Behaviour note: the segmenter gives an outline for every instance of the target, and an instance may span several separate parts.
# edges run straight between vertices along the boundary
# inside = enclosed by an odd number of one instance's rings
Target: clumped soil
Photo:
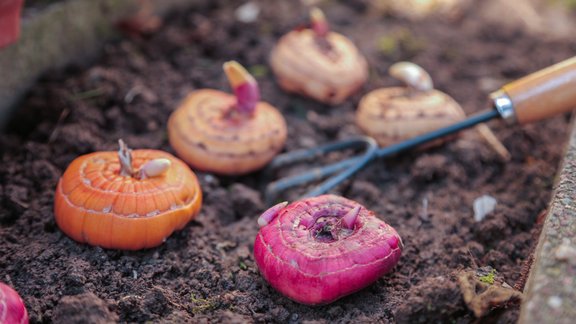
[[[397,229],[406,247],[395,270],[364,290],[326,306],[310,307],[294,303],[273,290],[259,275],[252,256],[253,241],[258,229],[256,218],[266,207],[260,190],[272,178],[262,172],[233,178],[199,172],[205,200],[200,216],[157,248],[135,252],[109,250],[75,243],[59,230],[53,218],[53,193],[59,177],[71,161],[79,155],[100,150],[116,150],[117,138],[123,138],[132,148],[154,148],[173,152],[168,143],[165,126],[169,115],[188,92],[201,88],[229,89],[220,65],[233,58],[250,68],[260,82],[263,98],[284,112],[290,129],[286,151],[312,146],[360,133],[353,123],[353,114],[361,93],[334,108],[280,91],[267,66],[267,56],[278,37],[304,21],[306,10],[295,2],[260,3],[262,10],[259,23],[237,23],[233,14],[235,6],[227,1],[212,1],[191,11],[171,14],[161,29],[152,35],[122,39],[107,45],[100,59],[91,66],[52,72],[37,83],[20,106],[6,133],[0,136],[1,153],[0,184],[0,279],[14,286],[23,297],[33,322],[214,322],[470,322],[475,320],[464,304],[453,274],[459,269],[490,265],[511,285],[522,286],[522,269],[533,248],[551,192],[567,133],[568,115],[521,127],[495,122],[489,124],[513,155],[511,162],[503,163],[473,129],[441,147],[409,153],[383,161],[376,161],[334,192],[359,201]],[[325,9],[334,29],[351,37],[367,57],[371,67],[371,78],[361,92],[398,83],[386,76],[386,70],[396,60],[411,60],[425,67],[433,76],[437,88],[452,95],[470,113],[485,108],[488,93],[504,83],[571,56],[576,49],[575,40],[549,40],[524,33],[522,29],[486,24],[477,5],[453,20],[431,19],[416,23],[375,13],[365,2],[330,3]],[[496,209],[480,222],[474,222],[472,207],[474,199],[487,193],[499,200]],[[510,305],[505,310],[492,313],[489,321],[514,322],[518,315],[518,305]],[[295,190],[284,196],[292,201],[302,190]],[[283,175],[309,167],[299,166]],[[342,158],[335,154],[327,160]]]

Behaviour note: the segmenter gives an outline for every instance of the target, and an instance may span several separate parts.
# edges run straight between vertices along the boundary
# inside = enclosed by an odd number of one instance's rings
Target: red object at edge
[[[20,32],[20,25],[21,9],[23,4],[23,0],[0,0],[0,49],[6,46],[15,42],[19,38]]]

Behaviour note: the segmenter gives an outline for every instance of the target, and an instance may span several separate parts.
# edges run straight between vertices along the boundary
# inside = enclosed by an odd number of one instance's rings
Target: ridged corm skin
[[[324,195],[295,202],[279,210],[274,218],[267,223],[262,220],[262,226],[256,237],[254,247],[254,257],[260,272],[270,285],[287,297],[302,304],[313,305],[327,304],[366,287],[391,270],[399,260],[403,246],[399,235],[394,229],[358,203],[345,198],[333,195]],[[341,219],[349,215],[356,213],[352,228],[348,228]]]

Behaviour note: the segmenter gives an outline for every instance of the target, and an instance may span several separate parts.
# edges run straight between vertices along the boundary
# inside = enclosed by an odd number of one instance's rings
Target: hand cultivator
[[[310,197],[320,195],[327,192],[360,170],[367,164],[375,159],[388,157],[486,122],[498,118],[504,119],[508,122],[524,124],[537,121],[572,110],[576,104],[576,56],[512,82],[504,86],[490,95],[493,108],[478,113],[452,125],[429,132],[389,146],[378,148],[372,139],[364,137],[331,143],[310,149],[293,151],[277,156],[268,166],[269,171],[294,163],[313,159],[336,150],[365,148],[364,152],[360,155],[328,165],[315,168],[297,175],[281,179],[268,184],[265,194],[268,202],[273,202],[280,193],[294,187],[299,186],[328,177],[324,182],[305,193],[303,197]]]

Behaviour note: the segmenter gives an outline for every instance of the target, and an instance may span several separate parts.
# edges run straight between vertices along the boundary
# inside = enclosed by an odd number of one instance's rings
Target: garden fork
[[[460,131],[496,118],[500,118],[512,123],[524,124],[537,121],[570,111],[576,106],[576,56],[507,84],[498,90],[490,94],[491,108],[471,116],[466,119],[449,126],[385,147],[378,148],[374,140],[367,137],[354,138],[327,144],[313,148],[293,151],[279,155],[268,165],[267,170],[271,171],[290,164],[316,158],[326,153],[339,150],[365,147],[363,154],[331,164],[315,168],[300,174],[288,177],[269,183],[266,188],[265,195],[267,203],[273,203],[280,193],[294,187],[302,185],[331,176],[326,180],[303,195],[303,197],[309,197],[324,194],[353,175],[374,159],[388,157],[437,139]]]

